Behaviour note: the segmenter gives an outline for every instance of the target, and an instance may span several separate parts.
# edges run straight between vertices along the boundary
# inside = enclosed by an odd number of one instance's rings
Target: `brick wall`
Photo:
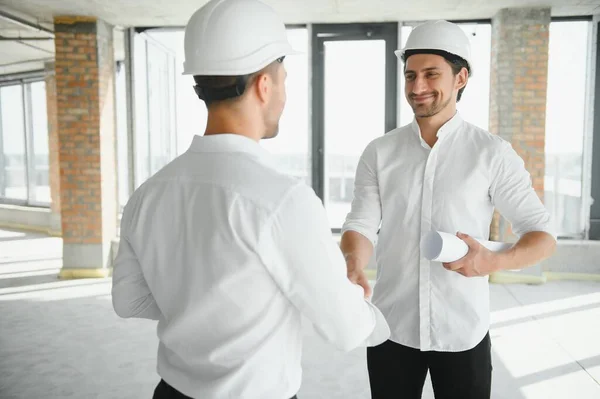
[[[60,214],[61,210],[60,203],[60,182],[59,151],[58,128],[56,102],[56,90],[55,67],[54,61],[45,64],[46,107],[47,106],[48,131],[49,139],[49,181],[51,197],[51,212],[54,214]]]
[[[69,17],[55,17],[55,61],[57,96],[57,113],[59,145],[62,226],[64,242],[70,244],[100,244],[114,236],[116,221],[115,205],[108,200],[116,201],[114,136],[115,132],[114,109],[114,74],[112,29],[102,22],[91,18]]]
[[[531,176],[533,185],[539,196],[543,199],[545,166],[544,148],[545,144],[545,132],[550,12],[549,8],[521,8],[517,9],[503,9],[496,14],[492,21],[492,40],[490,102],[490,131],[511,142],[517,153],[522,157]],[[501,240],[510,239],[510,225],[496,214],[491,227],[491,239]]]

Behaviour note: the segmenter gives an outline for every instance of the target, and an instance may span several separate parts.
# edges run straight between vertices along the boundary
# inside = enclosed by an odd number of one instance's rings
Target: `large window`
[[[307,52],[309,39],[307,29],[303,28],[288,29],[288,37],[292,46],[303,54],[287,57],[285,61],[288,77],[286,82],[287,92],[287,101],[286,108],[280,122],[280,133],[275,139],[265,140],[261,144],[274,154],[281,169],[287,173],[310,182],[309,129],[308,102],[308,56]],[[154,30],[145,32],[147,36],[159,43],[175,55],[176,64],[175,73],[177,154],[181,154],[188,149],[194,135],[202,135],[205,129],[207,114],[206,107],[198,98],[193,89],[194,82],[191,76],[183,75],[184,49],[184,32],[180,30]],[[150,136],[153,140],[157,140],[156,134],[151,132]]]
[[[396,99],[397,59],[393,52],[397,49],[398,27],[395,23],[379,24],[335,24],[313,25],[313,60],[313,165],[314,169],[313,186],[316,192],[323,200],[333,232],[339,232],[350,210],[354,192],[354,180],[359,158],[370,142],[396,127],[397,103]]]
[[[549,57],[546,120],[544,199],[547,209],[551,212],[558,235],[566,237],[582,237],[585,229],[584,219],[587,215],[584,211],[589,204],[583,199],[587,197],[582,193],[584,143],[586,135],[585,130],[587,87],[590,21],[557,21],[550,24],[549,40]]]
[[[41,81],[26,82],[20,81],[0,88],[0,202],[42,206],[48,206],[51,200],[49,185],[49,154],[45,83]]]
[[[285,173],[303,180],[309,185],[311,184],[311,170],[309,112],[309,67],[308,56],[309,38],[307,29],[303,28],[288,29],[288,38],[293,48],[302,53],[285,58],[284,64],[288,75],[286,83],[287,102],[280,123],[278,137],[268,140],[264,140],[261,144],[276,157],[278,168]]]
[[[180,29],[152,29],[133,35],[133,69],[132,73],[134,132],[134,154],[127,154],[127,128],[125,124],[126,113],[120,116],[118,142],[119,156],[119,197],[121,205],[125,204],[130,193],[127,158],[133,156],[135,188],[141,184],[168,162],[188,149],[194,135],[203,135],[206,125],[207,111],[203,102],[199,100],[193,89],[194,82],[191,76],[182,75],[184,59],[184,32]],[[285,61],[288,77],[286,82],[288,102],[280,123],[280,133],[276,139],[262,141],[262,145],[276,156],[280,169],[305,181],[310,184],[310,164],[309,91],[308,34],[306,28],[290,28],[288,32],[289,39],[294,48],[303,53],[288,57]],[[125,76],[121,72],[117,76],[117,92],[121,99],[120,108],[125,106]]]
[[[51,200],[49,181],[49,138],[48,134],[47,101],[45,86],[45,82],[38,81],[25,86],[30,91],[26,96],[29,102],[28,106],[30,117],[30,123],[28,144],[29,162],[28,168],[29,184],[29,199],[31,203],[49,204]]]
[[[457,105],[457,108],[463,118],[469,122],[483,129],[488,129],[489,125],[490,68],[491,40],[491,24],[487,23],[460,23],[458,24],[469,37],[471,44],[473,73],[461,98]],[[408,124],[412,121],[414,114],[407,101],[404,94],[404,79],[400,75],[400,124],[404,125]],[[414,26],[401,26],[401,49],[405,46],[408,37]]]
[[[134,101],[135,185],[138,186],[168,163],[176,154],[175,93],[175,69],[176,57],[173,51],[146,33],[135,34],[134,41],[133,95]]]
[[[339,232],[351,207],[356,169],[361,155],[368,143],[396,127],[397,104],[396,99],[397,61],[394,52],[397,48],[398,27],[396,23],[371,24],[323,24],[313,25],[312,49],[312,165],[313,169],[312,184],[315,191],[323,201],[332,231]]]
[[[120,210],[124,207],[128,201],[130,188],[130,169],[129,140],[128,129],[127,94],[127,71],[123,62],[117,62],[116,69],[116,77],[115,81],[116,91],[116,109],[117,165],[118,193],[118,199]]]
[[[175,30],[162,30],[158,29],[145,32],[146,34],[169,51],[175,58],[175,65],[173,85],[175,99],[174,103],[176,107],[173,120],[176,126],[176,142],[175,155],[185,152],[189,147],[194,135],[203,135],[206,125],[207,112],[205,105],[198,99],[193,88],[194,84],[193,78],[188,75],[183,75],[183,64],[185,59],[184,50],[184,33],[181,29]]]

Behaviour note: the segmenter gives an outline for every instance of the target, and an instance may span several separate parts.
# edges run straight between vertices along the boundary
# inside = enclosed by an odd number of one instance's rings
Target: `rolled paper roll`
[[[467,244],[455,235],[443,232],[432,230],[424,236],[421,242],[421,253],[426,260],[448,263],[459,260],[467,254],[469,249]],[[492,251],[497,252],[503,251],[510,248],[513,244],[493,241],[481,240],[477,239],[482,245]]]
[[[468,248],[467,244],[455,235],[443,232],[439,232],[434,230],[426,234],[421,243],[421,252],[426,259],[431,261],[446,262],[453,262],[465,256],[468,252]]]

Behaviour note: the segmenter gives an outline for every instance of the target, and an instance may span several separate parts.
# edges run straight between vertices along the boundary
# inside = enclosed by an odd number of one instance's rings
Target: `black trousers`
[[[154,392],[153,399],[194,399],[189,397],[178,391],[163,380],[161,379]],[[295,395],[292,399],[298,399]]]
[[[420,399],[428,370],[429,370],[436,399],[489,399],[491,395],[492,365],[491,356],[491,343],[489,332],[482,341],[474,348],[463,352],[446,352],[422,351],[395,343],[391,341],[387,341],[379,346],[367,348],[367,360],[372,399]]]

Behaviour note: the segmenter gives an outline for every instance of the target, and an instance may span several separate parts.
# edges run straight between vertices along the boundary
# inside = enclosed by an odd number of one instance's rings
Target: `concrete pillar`
[[[49,62],[45,64],[45,75],[46,97],[48,126],[49,144],[49,181],[51,198],[49,234],[53,236],[62,236],[60,197],[60,182],[59,149],[58,126],[56,103],[56,87],[55,66],[55,62]]]
[[[55,27],[55,59],[57,102],[58,140],[60,163],[60,196],[63,242],[63,267],[59,275],[63,278],[103,277],[109,275],[111,241],[116,235],[117,201],[115,147],[115,72],[112,27],[102,21],[86,17],[56,17],[54,21]]]
[[[517,8],[500,10],[492,19],[491,81],[490,90],[490,131],[512,143],[513,147],[523,159],[527,169],[531,175],[533,186],[543,200],[545,167],[545,131],[548,66],[549,27],[551,17],[550,8]],[[491,227],[491,238],[497,240],[510,240],[514,238],[511,233],[509,224],[496,214]]]

